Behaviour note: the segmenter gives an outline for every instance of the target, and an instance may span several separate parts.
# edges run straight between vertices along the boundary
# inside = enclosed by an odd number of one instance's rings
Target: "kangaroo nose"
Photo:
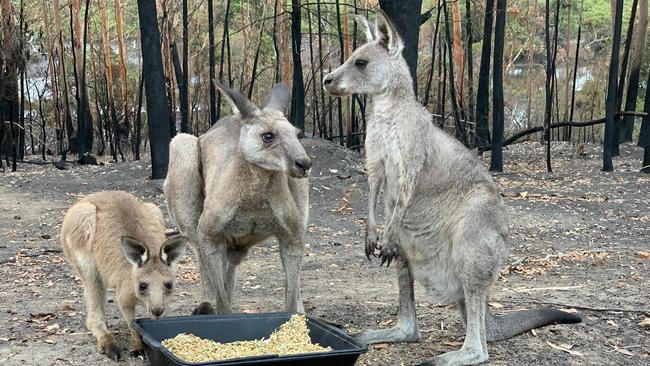
[[[326,86],[332,83],[333,79],[333,77],[329,75],[327,76],[326,76],[323,82],[324,85]]]
[[[296,167],[306,172],[311,168],[311,159],[309,158],[305,158],[303,159],[299,159],[295,161],[295,163]]]
[[[164,309],[162,308],[153,308],[151,311],[152,315],[157,318],[158,318],[164,313]]]

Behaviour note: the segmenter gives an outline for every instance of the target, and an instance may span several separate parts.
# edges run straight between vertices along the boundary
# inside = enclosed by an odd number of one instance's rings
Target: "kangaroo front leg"
[[[225,252],[224,243],[218,243],[214,244],[209,240],[203,238],[198,246],[199,258],[199,264],[203,288],[203,302],[213,302],[216,308],[216,313],[232,313],[232,309],[225,290],[225,286],[223,276],[223,269]],[[206,308],[205,304],[201,304],[199,308]]]
[[[121,297],[117,299],[123,316],[127,324],[130,331],[131,341],[131,348],[130,357],[137,357],[144,356],[143,344],[140,336],[137,331],[133,328],[132,324],[134,317],[136,305],[135,299],[131,299],[127,296]]]
[[[225,258],[223,262],[224,278],[224,285],[226,296],[228,303],[232,305],[233,294],[236,281],[236,268],[246,256],[248,252],[248,249],[240,250],[234,250],[226,249],[226,254]]]
[[[417,321],[414,298],[414,281],[407,262],[401,256],[396,262],[399,290],[399,307],[397,323],[394,327],[380,330],[372,330],[359,333],[356,337],[361,340],[369,344],[391,342],[417,342],[421,337]]]
[[[87,314],[86,317],[86,327],[97,340],[97,346],[99,351],[115,361],[118,361],[121,357],[119,348],[113,335],[107,329],[104,306],[106,299],[106,290],[102,280],[94,265],[89,265],[90,261],[86,260],[79,263],[76,267],[83,283],[85,301]]]
[[[304,313],[303,303],[301,297],[300,285],[301,263],[304,251],[303,243],[300,240],[287,236],[278,237],[279,243],[281,259],[285,274],[285,308],[287,312],[296,313]]]
[[[375,256],[375,250],[377,249],[378,239],[376,213],[377,207],[379,200],[383,179],[379,174],[370,174],[368,178],[369,186],[369,197],[368,216],[365,239],[365,253],[369,261],[371,255]]]

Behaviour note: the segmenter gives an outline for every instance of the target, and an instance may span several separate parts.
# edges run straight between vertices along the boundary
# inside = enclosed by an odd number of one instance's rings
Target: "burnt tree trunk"
[[[208,26],[209,48],[209,99],[209,106],[210,124],[214,125],[218,119],[217,115],[221,111],[217,112],[217,108],[220,108],[220,99],[217,105],[217,95],[215,81],[216,81],[215,70],[215,49],[214,26],[214,17],[213,0],[208,0]]]
[[[622,20],[623,0],[616,0],[616,6],[612,46],[610,61],[606,102],[606,117],[603,152],[603,171],[613,171],[612,157],[613,153],[612,148],[615,136],[614,132],[616,119],[616,113],[617,101],[616,94],[617,90],[618,62],[620,47]]]
[[[420,15],[422,0],[379,0],[380,7],[392,21],[404,43],[403,55],[409,67],[410,72],[413,79],[414,92],[417,96],[417,61],[420,21]]]
[[[161,53],[160,33],[158,26],[156,3],[148,0],[138,0],[138,9],[143,65],[143,75],[146,91],[146,105],[152,164],[152,179],[162,179],[166,176],[169,158],[169,142],[171,134],[169,123],[169,115],[167,95],[163,92],[165,88],[165,81]]]
[[[484,26],[481,57],[477,91],[477,96],[475,117],[476,129],[476,139],[475,144],[482,147],[490,142],[488,118],[489,114],[489,109],[488,105],[489,97],[489,79],[492,39],[493,18],[494,0],[487,0],[484,18]]]
[[[188,93],[189,81],[189,46],[188,23],[188,0],[183,0],[182,5],[182,25],[183,29],[182,34],[182,40],[183,44],[182,51],[182,81],[176,81],[179,83],[179,87],[181,110],[181,123],[180,128],[182,133],[189,133],[189,97]]]
[[[502,145],[504,134],[504,106],[503,83],[503,57],[505,33],[506,0],[497,0],[496,7],[496,17],[494,41],[493,85],[493,113],[492,150],[490,166],[490,170],[499,172],[503,171],[502,150]]]
[[[639,140],[643,143],[644,151],[644,156],[642,166],[642,172],[650,174],[650,131],[647,130],[650,128],[650,91],[648,91],[650,88],[646,88],[646,92],[644,102],[644,111],[647,115],[643,118],[642,127],[642,132],[645,126],[645,133],[641,135],[643,140]],[[650,86],[650,71],[649,69],[648,76],[646,85]]]
[[[633,0],[631,12],[624,46],[623,57],[620,67],[620,75],[618,81],[616,92],[616,111],[621,111],[623,100],[623,95],[627,73],[627,69],[634,31],[634,27],[636,20],[636,15],[638,0]],[[614,128],[614,135],[612,143],[612,156],[620,156],[619,146],[622,127],[622,124],[616,121]]]
[[[647,32],[648,30],[648,0],[640,0],[639,7],[638,25],[634,42],[634,48],[631,55],[630,71],[628,80],[625,106],[624,111],[635,111],[639,87],[640,72],[645,52]],[[620,142],[631,142],[634,128],[634,116],[625,116],[621,125],[620,132]],[[646,85],[646,91],[650,86]]]
[[[305,106],[304,102],[305,94],[302,66],[300,53],[301,49],[301,7],[300,0],[292,0],[291,28],[293,71],[293,81],[290,120],[292,124],[301,130],[300,135],[304,137],[305,120],[304,122]]]
[[[229,25],[229,17],[231,1],[230,0],[226,0],[226,5],[222,37],[218,79],[220,83],[223,82],[223,70],[225,55],[226,40],[228,39]],[[221,111],[221,94],[219,93],[216,104],[216,115],[213,117],[212,124],[216,123],[220,119]],[[226,84],[230,85],[230,74],[229,77],[229,82]]]

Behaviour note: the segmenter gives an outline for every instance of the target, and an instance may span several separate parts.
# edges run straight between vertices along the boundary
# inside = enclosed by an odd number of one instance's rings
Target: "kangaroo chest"
[[[296,235],[300,230],[300,221],[302,217],[298,212],[294,199],[289,193],[287,187],[287,192],[279,192],[275,191],[259,192],[264,196],[248,197],[243,197],[233,214],[224,226],[223,233],[226,238],[230,238],[239,245],[253,245],[258,241],[270,236],[286,235]]]

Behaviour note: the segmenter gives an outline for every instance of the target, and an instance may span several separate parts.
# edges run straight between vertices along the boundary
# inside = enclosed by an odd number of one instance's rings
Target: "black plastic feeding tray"
[[[324,347],[330,347],[334,350],[330,352],[301,354],[285,356],[273,355],[197,363],[186,362],[176,357],[160,343],[164,340],[175,337],[180,333],[189,333],[205,339],[210,339],[221,343],[268,338],[273,331],[289,320],[292,314],[288,313],[262,313],[254,314],[205,315],[193,316],[168,317],[157,320],[145,319],[134,319],[134,327],[142,337],[144,348],[149,364],[156,366],[179,365],[213,365],[217,366],[234,365],[240,366],[251,365],[296,366],[300,365],[319,366],[339,366],[354,365],[359,356],[367,351],[367,346],[348,335],[343,331],[307,315],[307,324],[312,342],[317,343]]]

